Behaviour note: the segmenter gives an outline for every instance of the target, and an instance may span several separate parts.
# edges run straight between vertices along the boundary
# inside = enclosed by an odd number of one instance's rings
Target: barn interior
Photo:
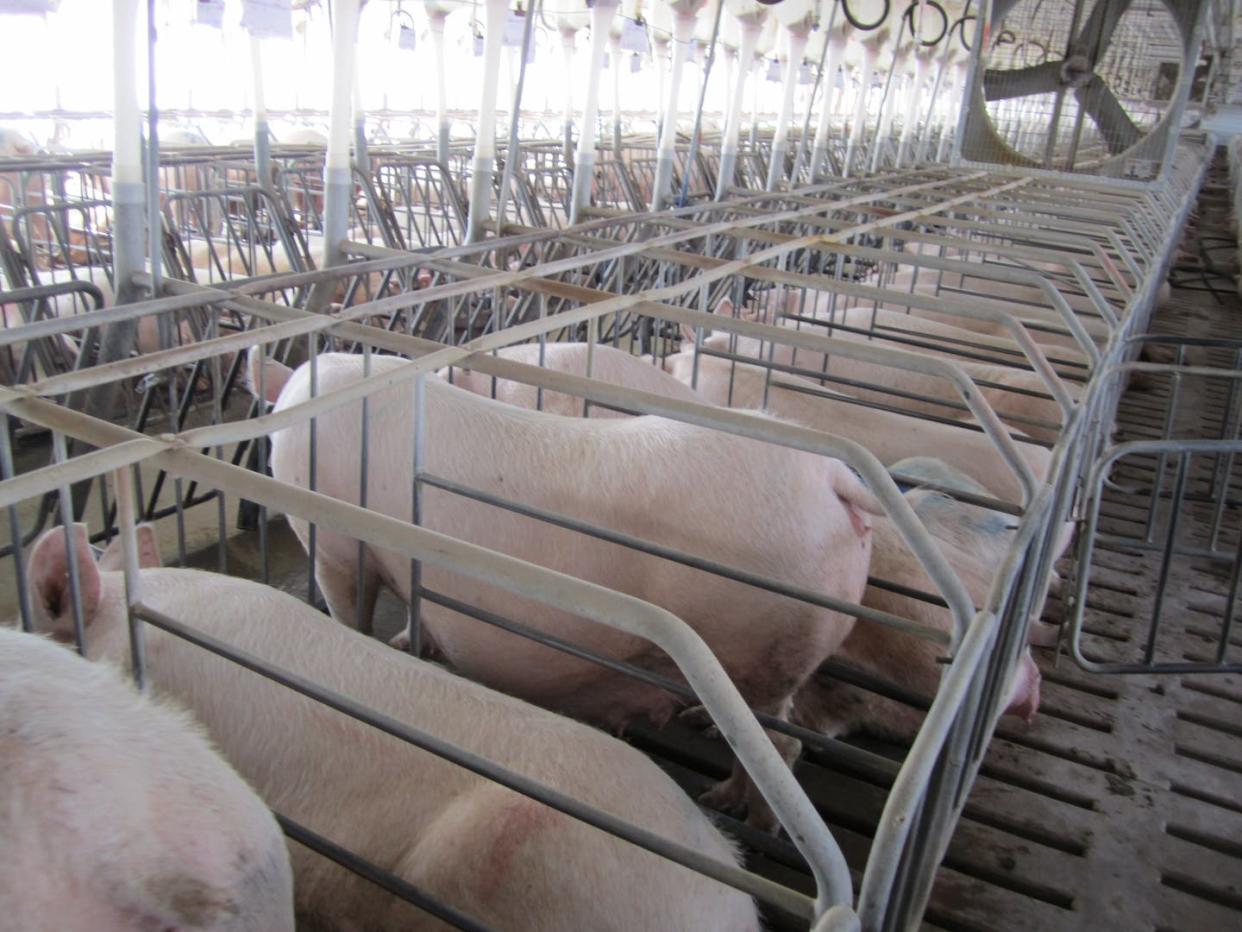
[[[99,840],[178,833],[175,816],[135,831],[132,812],[160,806],[136,791],[89,804],[79,845],[0,813],[0,846],[16,854],[0,902],[14,929],[407,930],[1140,930],[1185,932],[1242,927],[1242,633],[1233,625],[1242,574],[1242,96],[1232,0],[294,0],[0,0],[0,34],[10,77],[0,101],[0,600],[7,624],[114,667],[142,695],[180,705],[278,821],[293,887],[269,913],[243,898],[158,900],[152,867]],[[47,858],[104,881],[40,900],[25,879]],[[23,799],[22,772],[0,770],[0,798]],[[18,707],[0,682],[0,737]],[[56,765],[86,773],[92,749]],[[134,745],[114,752],[158,773]]]

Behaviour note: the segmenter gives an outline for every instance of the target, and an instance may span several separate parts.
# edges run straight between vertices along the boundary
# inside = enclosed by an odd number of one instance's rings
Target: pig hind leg
[[[738,812],[745,807],[748,825],[760,830],[775,833],[780,827],[778,820],[766,801],[739,763],[735,762],[731,775],[699,797],[699,802],[708,807],[727,812]],[[802,745],[798,739],[784,733],[767,730],[767,734],[786,764],[792,769],[801,751]],[[789,721],[792,708],[792,700],[786,697],[770,709],[757,708],[756,711],[772,715],[782,721]]]
[[[364,549],[361,567],[356,561],[345,563],[324,552],[327,546],[317,552],[315,559],[315,577],[333,618],[349,627],[357,627],[361,633],[370,634],[372,630],[374,611],[379,592],[380,576],[375,557]],[[361,599],[359,584],[361,571]]]

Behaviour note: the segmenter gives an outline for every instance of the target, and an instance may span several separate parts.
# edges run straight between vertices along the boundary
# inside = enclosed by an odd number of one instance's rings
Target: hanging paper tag
[[[525,14],[511,10],[506,12],[502,41],[502,45],[520,47],[522,43],[525,26]]]
[[[196,24],[218,29],[223,28],[223,22],[225,6],[224,0],[196,0]]]
[[[482,35],[476,34],[473,38],[473,48],[475,57],[482,57],[484,53],[484,39]]]
[[[292,21],[291,0],[243,0],[243,15],[241,24],[254,38],[292,38]]]
[[[645,24],[632,20],[623,20],[620,42],[620,47],[624,50],[644,55],[650,53],[650,44]]]
[[[766,80],[773,82],[779,82],[781,79],[781,67],[778,60],[773,59],[769,64],[766,76]]]
[[[632,73],[636,73],[642,71],[642,57],[636,53],[631,56],[630,69]]]
[[[42,15],[56,12],[59,5],[60,0],[0,0],[0,14],[23,14]]]
[[[416,34],[413,27],[406,25],[401,25],[398,34],[398,48],[411,51],[415,50],[416,44]]]
[[[799,74],[798,83],[804,85],[810,84],[814,83],[814,73],[810,65],[805,63],[800,67]]]
[[[602,69],[607,71],[610,67],[610,59],[611,57],[609,53],[604,53],[602,60]]]

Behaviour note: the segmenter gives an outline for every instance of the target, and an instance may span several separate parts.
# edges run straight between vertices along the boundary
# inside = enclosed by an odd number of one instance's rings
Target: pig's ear
[[[271,404],[275,403],[293,371],[276,360],[267,358],[261,346],[254,346],[248,351],[244,377],[245,386],[255,398],[260,397],[260,385],[263,390],[263,400]]]
[[[721,298],[716,307],[714,313],[722,316],[735,317],[735,303],[727,296]]]
[[[69,574],[69,562],[64,527],[54,527],[40,536],[29,554],[27,572],[36,616],[54,624],[62,619],[72,622],[72,592]],[[84,623],[89,624],[94,618],[101,597],[101,581],[99,569],[89,545],[86,525],[78,523],[72,526],[69,535],[77,560]]]
[[[158,568],[162,566],[155,529],[151,524],[141,524],[136,527],[137,548],[139,568]],[[111,541],[98,561],[100,571],[119,571],[124,569],[124,556],[122,539],[118,536]]]
[[[696,340],[696,335],[695,328],[683,322],[680,326],[680,330],[683,346],[691,346],[695,344]]]

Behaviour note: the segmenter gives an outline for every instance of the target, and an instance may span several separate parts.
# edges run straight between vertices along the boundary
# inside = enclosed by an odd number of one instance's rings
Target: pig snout
[[[1015,672],[1009,695],[1009,700],[1004,714],[1019,717],[1029,724],[1034,718],[1040,705],[1040,691],[1041,675],[1039,669],[1029,654],[1024,654],[1020,664]]]

